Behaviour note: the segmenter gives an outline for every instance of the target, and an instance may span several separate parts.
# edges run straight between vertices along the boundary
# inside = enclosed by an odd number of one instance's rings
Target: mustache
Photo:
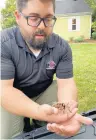
[[[43,30],[39,30],[35,32],[34,35],[35,36],[39,34],[40,35],[42,35],[47,36],[45,32]]]

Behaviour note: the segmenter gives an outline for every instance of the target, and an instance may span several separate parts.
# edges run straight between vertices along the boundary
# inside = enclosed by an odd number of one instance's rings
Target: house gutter
[[[92,17],[92,12],[82,12],[78,13],[72,13],[60,14],[54,14],[57,16],[61,17],[64,16],[62,17],[72,16],[76,16],[87,15],[91,15]]]

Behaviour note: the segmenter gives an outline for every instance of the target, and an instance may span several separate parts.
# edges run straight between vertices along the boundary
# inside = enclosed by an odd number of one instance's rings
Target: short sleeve
[[[11,47],[8,47],[8,42],[3,42],[5,43],[1,43],[1,80],[4,80],[13,79],[15,74],[15,68],[14,64],[12,60]]]
[[[72,78],[73,76],[73,71],[72,56],[72,52],[70,47],[68,43],[66,42],[64,42],[62,50],[62,54],[56,69],[56,77],[62,79]]]

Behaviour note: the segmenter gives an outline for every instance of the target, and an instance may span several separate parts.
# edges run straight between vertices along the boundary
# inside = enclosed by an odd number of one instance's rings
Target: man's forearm
[[[31,117],[37,119],[37,111],[39,106],[40,105],[36,103],[29,98],[25,95],[24,94],[24,93],[17,89],[13,87],[12,87],[8,86],[10,87],[4,88],[4,90],[2,90],[1,100],[1,104],[2,106],[3,107],[8,111],[15,114],[22,116]]]
[[[67,102],[73,100],[77,102],[78,101],[77,96],[77,90],[76,86],[72,86],[68,87],[70,86],[65,86],[63,89],[63,87],[58,89],[58,101],[61,102]]]

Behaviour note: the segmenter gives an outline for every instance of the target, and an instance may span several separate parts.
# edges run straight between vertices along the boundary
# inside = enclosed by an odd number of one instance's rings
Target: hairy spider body
[[[66,113],[71,112],[70,108],[69,103],[65,104],[66,103],[55,102],[52,106],[58,109],[61,114],[61,112],[65,113],[68,112]]]

